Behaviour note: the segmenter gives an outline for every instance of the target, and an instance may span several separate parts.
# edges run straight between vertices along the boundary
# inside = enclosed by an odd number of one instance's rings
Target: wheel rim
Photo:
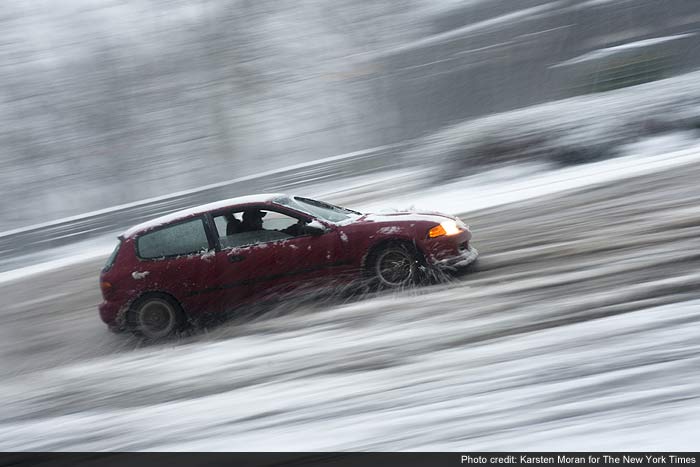
[[[376,264],[376,268],[377,276],[383,284],[392,287],[404,285],[410,282],[415,272],[415,259],[407,252],[399,250],[387,250],[378,257]]]
[[[175,327],[176,319],[175,311],[172,305],[165,300],[157,299],[147,301],[138,312],[139,328],[147,337],[155,338],[164,337],[170,334]]]

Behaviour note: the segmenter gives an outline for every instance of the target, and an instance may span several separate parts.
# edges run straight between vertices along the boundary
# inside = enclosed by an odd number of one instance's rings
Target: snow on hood
[[[447,214],[436,212],[398,212],[368,213],[357,219],[356,222],[386,222],[388,223],[400,221],[431,221],[439,223],[446,219],[455,219],[455,217]]]

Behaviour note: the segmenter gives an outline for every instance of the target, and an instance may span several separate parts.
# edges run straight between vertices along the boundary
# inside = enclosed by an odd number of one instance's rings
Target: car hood
[[[353,223],[381,223],[404,222],[409,222],[413,221],[418,222],[424,221],[439,223],[447,219],[457,220],[455,217],[443,213],[431,212],[388,212],[386,213],[366,213],[359,217],[354,219]]]

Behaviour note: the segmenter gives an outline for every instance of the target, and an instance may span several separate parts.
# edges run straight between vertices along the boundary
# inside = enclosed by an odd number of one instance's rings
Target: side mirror
[[[312,220],[312,221],[306,224],[303,228],[305,233],[313,236],[319,236],[324,234],[328,232],[328,228],[316,220]]]
[[[307,234],[314,236],[320,236],[326,233],[328,231],[324,228],[312,227],[306,226],[304,229]]]

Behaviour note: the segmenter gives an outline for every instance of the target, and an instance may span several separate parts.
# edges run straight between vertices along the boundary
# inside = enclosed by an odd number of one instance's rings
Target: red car
[[[307,198],[277,194],[259,194],[213,203],[167,215],[131,228],[118,237],[119,242],[100,274],[100,285],[104,300],[99,306],[100,317],[113,331],[128,330],[150,339],[158,339],[176,332],[205,313],[222,313],[246,303],[282,293],[298,292],[300,287],[340,280],[364,278],[381,287],[400,287],[416,282],[422,271],[434,269],[455,269],[474,263],[479,253],[470,245],[471,233],[468,227],[456,217],[434,213],[408,213],[366,214]]]

